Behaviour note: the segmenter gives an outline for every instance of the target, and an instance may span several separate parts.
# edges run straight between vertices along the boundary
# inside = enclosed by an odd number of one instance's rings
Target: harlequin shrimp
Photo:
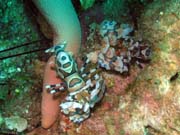
[[[64,43],[56,45],[53,47],[47,50],[46,52],[53,52],[55,56],[55,61],[57,73],[63,80],[64,78],[64,83],[52,85],[47,85],[46,88],[51,94],[54,94],[60,91],[66,90],[67,89],[69,93],[68,94],[64,102],[60,104],[61,111],[65,114],[69,116],[69,118],[72,122],[79,123],[86,119],[90,116],[90,108],[93,108],[96,103],[102,99],[105,90],[105,86],[104,81],[101,75],[98,74],[98,70],[96,67],[87,72],[86,68],[90,65],[91,62],[87,59],[82,67],[79,71],[77,65],[71,53],[66,51],[65,52],[66,42],[64,42]]]
[[[150,47],[146,44],[139,41],[134,41],[132,37],[130,35],[131,32],[133,32],[133,28],[131,25],[127,24],[123,24],[120,26],[114,21],[110,21],[104,20],[106,21],[103,21],[100,27],[99,33],[101,37],[101,42],[102,48],[98,56],[98,65],[103,68],[107,70],[113,70],[117,71],[121,73],[127,72],[129,71],[129,67],[132,63],[136,63],[139,67],[142,67],[141,64],[142,63],[149,60],[151,55],[151,51]]]
[[[54,53],[57,73],[63,80],[64,78],[64,83],[59,84],[47,85],[46,88],[50,94],[55,94],[58,92],[66,90],[69,92],[64,102],[60,104],[61,111],[68,116],[71,121],[76,123],[80,123],[86,119],[90,116],[90,109],[94,107],[96,103],[100,101],[103,97],[105,90],[105,83],[103,78],[100,72],[102,67],[107,70],[113,70],[122,73],[128,72],[131,64],[136,63],[140,68],[143,61],[150,60],[151,52],[150,46],[146,44],[139,41],[134,41],[130,34],[133,30],[132,26],[128,24],[123,24],[120,26],[114,21],[108,21],[106,20],[100,25],[99,34],[101,37],[101,41],[100,45],[102,46],[96,57],[97,57],[97,62],[94,64],[88,56],[85,57],[84,63],[81,69],[79,71],[76,62],[73,56],[70,52],[65,51],[66,42],[56,45],[45,52],[50,52]]]

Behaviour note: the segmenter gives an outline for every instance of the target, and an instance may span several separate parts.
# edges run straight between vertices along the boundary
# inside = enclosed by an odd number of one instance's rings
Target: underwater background
[[[109,69],[100,65],[98,71],[103,77],[106,86],[106,90],[102,99],[91,111],[91,116],[80,124],[75,124],[68,119],[68,117],[59,112],[59,116],[55,123],[48,129],[41,128],[41,103],[43,86],[44,68],[51,54],[45,53],[45,50],[49,48],[53,45],[53,32],[51,27],[48,23],[45,18],[32,1],[28,0],[0,0],[0,135],[75,135],[176,135],[180,135],[180,34],[180,1],[176,0],[83,0],[71,0],[76,11],[81,25],[82,33],[82,43],[79,55],[78,65],[82,65],[83,57],[86,55],[94,61],[93,66],[87,67],[90,71],[97,63],[97,55],[104,46],[101,29],[104,21],[113,21],[118,24],[112,29],[122,34],[120,38],[117,36],[112,42],[117,40],[118,47],[112,47],[117,56],[123,50],[128,51],[129,47],[123,47],[130,43],[135,44],[135,40],[138,45],[144,44],[151,48],[151,55],[147,62],[142,58],[134,58],[132,63],[128,63],[127,73],[116,68],[116,66]],[[62,92],[59,96],[60,102],[63,102],[68,92]]]

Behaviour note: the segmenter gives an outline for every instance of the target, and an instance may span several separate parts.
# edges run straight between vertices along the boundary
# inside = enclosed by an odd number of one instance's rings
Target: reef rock
[[[12,117],[5,118],[5,123],[8,129],[13,130],[17,130],[17,132],[21,132],[25,130],[26,129],[28,124],[26,119],[22,118],[18,116],[10,116]]]
[[[180,13],[179,15],[180,3],[175,0],[164,1],[160,0],[159,1],[155,1],[147,6],[138,21],[139,27],[138,32],[141,36],[143,32],[143,39],[145,39],[152,43],[153,55],[150,64],[139,70],[135,70],[139,73],[133,73],[136,75],[131,75],[135,79],[123,79],[126,78],[118,74],[106,73],[107,91],[103,100],[98,107],[94,111],[93,115],[79,127],[74,127],[78,130],[70,129],[66,132],[70,135],[74,134],[85,135],[93,134],[128,135],[145,135],[149,134],[158,135],[180,135],[180,76],[179,78],[180,70],[180,63],[179,59],[180,55],[179,31],[180,27]],[[127,84],[127,80],[131,80],[126,87],[119,87]],[[134,71],[135,67],[132,67],[130,74]]]

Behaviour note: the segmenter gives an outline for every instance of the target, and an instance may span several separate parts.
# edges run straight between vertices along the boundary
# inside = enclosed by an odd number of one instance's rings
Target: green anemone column
[[[42,13],[46,18],[52,27],[54,31],[54,44],[56,44],[60,43],[64,41],[67,41],[67,45],[66,50],[69,51],[74,52],[72,53],[77,54],[80,48],[81,42],[81,30],[79,21],[77,15],[71,2],[71,0],[33,0],[34,2],[39,8]]]

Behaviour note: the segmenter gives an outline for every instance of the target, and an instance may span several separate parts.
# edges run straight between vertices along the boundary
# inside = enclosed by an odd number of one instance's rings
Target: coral
[[[28,124],[26,119],[16,116],[12,116],[8,118],[5,118],[5,123],[8,129],[13,130],[17,130],[17,132],[21,132],[25,130],[27,128]]]
[[[170,134],[177,135],[180,131],[177,124],[174,123],[179,116],[179,107],[177,106],[178,102],[177,94],[179,96],[179,77],[176,78],[175,82],[170,82],[170,78],[179,71],[179,61],[177,60],[179,56],[175,49],[179,50],[180,48],[173,44],[179,41],[177,31],[179,26],[179,22],[177,18],[178,13],[174,15],[174,11],[178,10],[179,6],[176,2],[172,0],[164,3],[164,7],[159,3],[163,1],[157,1],[148,7],[146,12],[143,15],[140,21],[144,20],[143,23],[139,23],[139,25],[142,29],[142,33],[145,33],[144,36],[149,38],[150,41],[155,43],[153,47],[155,51],[154,52],[154,56],[152,60],[153,63],[145,70],[146,74],[142,75],[138,78],[135,86],[131,90],[137,94],[134,94],[138,97],[136,101],[133,105],[137,107],[137,112],[132,112],[132,116],[136,117],[137,113],[141,114],[143,124],[141,126],[143,129],[143,125],[147,125],[157,133],[162,134]],[[143,82],[144,78],[146,78],[147,82]],[[131,134],[133,131],[131,128]],[[134,126],[130,125],[129,127]]]

